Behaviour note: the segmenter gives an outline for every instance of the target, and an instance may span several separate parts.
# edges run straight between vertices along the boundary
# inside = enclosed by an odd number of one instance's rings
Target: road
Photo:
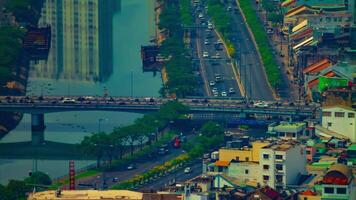
[[[201,3],[200,5],[194,6],[195,26],[200,28],[196,28],[195,46],[194,55],[195,59],[199,62],[200,69],[200,73],[202,77],[205,91],[205,95],[210,96],[216,96],[214,97],[222,96],[241,97],[240,89],[237,83],[236,77],[233,70],[232,66],[231,61],[228,56],[226,51],[223,47],[221,41],[218,41],[218,37],[213,28],[213,26],[209,27],[209,23],[210,19],[206,12],[205,5]]]
[[[151,183],[140,188],[138,189],[141,191],[159,190],[164,187],[171,184],[180,183],[184,182],[202,174],[202,165],[201,160],[196,160],[198,161],[188,167],[192,168],[190,173],[184,173],[184,168],[172,174],[170,174],[159,179]]]
[[[91,188],[95,188],[99,189],[103,188],[103,184],[105,180],[106,185],[104,188],[109,188],[115,184],[119,183],[121,181],[127,180],[133,178],[135,175],[143,173],[147,171],[155,166],[159,165],[176,157],[182,153],[182,149],[170,149],[170,153],[164,156],[154,155],[150,158],[143,158],[134,163],[136,166],[136,168],[132,170],[127,170],[126,167],[122,169],[112,172],[105,172],[93,177],[89,177],[81,179],[76,181],[76,187],[80,189]],[[118,181],[113,182],[113,178],[117,178]]]
[[[231,11],[227,11],[230,15],[232,19],[232,25],[231,25],[233,33],[230,39],[234,44],[237,48],[236,55],[238,62],[238,67],[241,74],[241,80],[245,88],[247,94],[251,99],[266,100],[272,100],[274,99],[271,88],[269,87],[268,82],[266,78],[264,68],[261,62],[258,58],[258,54],[251,37],[247,29],[247,25],[244,21],[240,12],[235,3],[226,3],[226,9],[229,5],[232,8]]]

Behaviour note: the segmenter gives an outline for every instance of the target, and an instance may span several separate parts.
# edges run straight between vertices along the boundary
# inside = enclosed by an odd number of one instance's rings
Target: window
[[[335,117],[345,117],[345,113],[343,112],[335,112]]]
[[[269,180],[269,176],[268,175],[264,175],[263,178],[263,180],[268,181]]]
[[[263,158],[265,159],[269,159],[269,154],[263,154]]]
[[[343,112],[335,112],[335,117],[344,117],[345,113]]]
[[[308,198],[306,197],[304,197],[303,200],[308,200]]]
[[[285,133],[283,132],[281,133],[279,133],[280,138],[281,137],[285,137]]]
[[[246,169],[245,172],[245,174],[249,174],[249,170]]]
[[[292,136],[294,139],[296,137],[296,133],[293,133]]]
[[[328,122],[327,125],[327,127],[331,127],[332,126],[332,122]]]
[[[311,154],[311,151],[310,150],[306,150],[306,154],[309,155]]]
[[[330,187],[325,187],[324,189],[324,193],[331,194],[335,193],[334,192],[334,188]]]
[[[331,117],[331,112],[324,111],[322,114],[322,116],[327,117]]]
[[[283,170],[283,165],[281,164],[276,164],[276,169],[279,170]]]
[[[263,169],[266,170],[270,169],[269,168],[269,165],[263,165]]]
[[[283,159],[283,155],[275,155],[275,159]]]
[[[245,161],[249,161],[249,158],[247,157],[245,157]]]
[[[346,188],[337,188],[337,194],[346,194]]]
[[[355,118],[355,113],[348,113],[348,118]]]
[[[236,161],[239,161],[240,160],[239,157],[236,157]]]

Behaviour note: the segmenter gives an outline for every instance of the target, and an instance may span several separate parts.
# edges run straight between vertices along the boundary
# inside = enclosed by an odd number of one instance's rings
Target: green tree
[[[39,171],[37,172],[33,172],[30,177],[25,178],[24,180],[26,184],[31,185],[51,185],[52,183],[52,181],[50,177],[45,173]]]
[[[26,197],[26,193],[30,192],[32,190],[33,186],[28,185],[24,182],[26,181],[12,180],[10,180],[7,186],[7,190],[9,191],[9,200],[16,200],[21,199]]]
[[[108,148],[110,148],[110,140],[109,136],[105,133],[103,132],[99,132],[101,133],[94,133],[90,136],[85,136],[79,147],[85,155],[93,155],[96,157],[97,161],[97,165],[98,169],[100,167],[100,163]]]
[[[201,129],[202,134],[206,136],[224,135],[222,134],[224,134],[224,130],[219,124],[212,122],[208,122],[206,123],[205,123]]]

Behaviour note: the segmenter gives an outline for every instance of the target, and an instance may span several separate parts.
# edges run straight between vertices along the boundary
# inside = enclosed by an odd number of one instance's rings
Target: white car
[[[215,84],[215,81],[210,81],[209,84],[211,86],[215,86],[216,82]]]
[[[217,88],[212,88],[212,91],[213,93],[217,93],[218,92]]]
[[[75,100],[71,98],[64,98],[62,101],[62,103],[75,103]]]
[[[221,96],[226,97],[227,95],[228,94],[224,91],[222,91],[221,94]]]
[[[234,88],[229,88],[229,93],[231,94],[235,93],[235,92]]]
[[[191,173],[192,171],[190,167],[188,167],[184,169],[184,173]]]
[[[254,107],[263,108],[267,108],[268,106],[268,104],[262,101],[257,101],[259,102],[254,103]]]
[[[212,30],[213,29],[213,25],[212,24],[208,24],[208,29]]]
[[[205,39],[204,42],[205,45],[209,45],[210,43],[208,39]]]
[[[204,51],[206,52],[203,52],[203,58],[208,58],[209,56],[208,52]]]
[[[197,16],[201,19],[205,18],[203,17],[205,16],[201,13]]]

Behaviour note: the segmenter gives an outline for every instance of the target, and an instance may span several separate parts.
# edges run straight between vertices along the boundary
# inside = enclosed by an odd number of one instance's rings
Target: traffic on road
[[[194,60],[198,61],[200,73],[202,77],[206,96],[223,97],[231,96],[232,97],[241,97],[240,89],[237,83],[237,77],[233,70],[233,66],[221,39],[219,39],[212,20],[208,15],[206,2],[202,1],[194,4],[194,10],[193,15],[195,18],[195,24],[198,28],[195,30],[196,34],[195,47],[193,45]]]

